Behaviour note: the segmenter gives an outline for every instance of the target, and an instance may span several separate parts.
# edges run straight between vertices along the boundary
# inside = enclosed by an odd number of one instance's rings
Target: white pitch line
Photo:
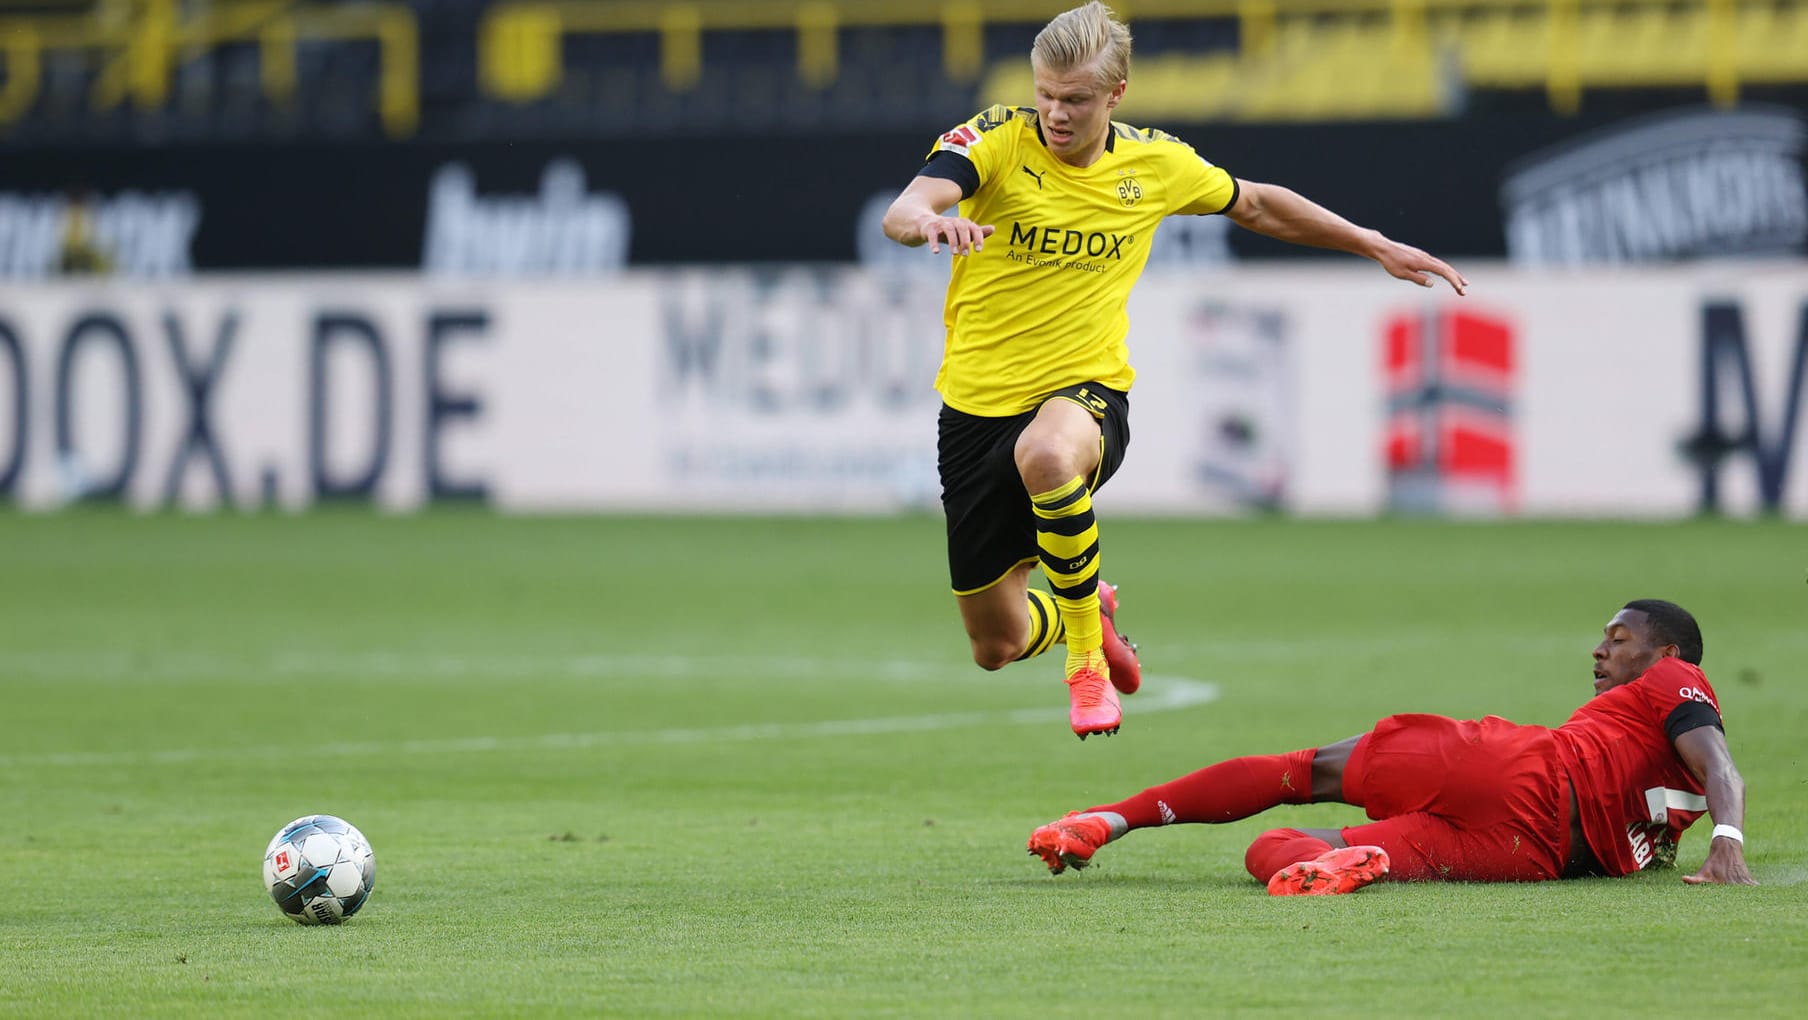
[[[802,723],[774,723],[635,731],[612,731],[516,737],[478,737],[323,744],[306,748],[280,747],[83,752],[49,752],[0,755],[0,768],[39,766],[118,766],[172,764],[202,761],[283,759],[402,754],[448,754],[582,749],[586,748],[784,740],[927,731],[995,725],[1024,725],[1067,721],[1067,707],[1053,705],[1044,707],[837,720]],[[1179,710],[1215,701],[1220,693],[1216,684],[1187,678],[1144,675],[1145,693],[1127,700],[1126,715],[1131,717]]]
[[[488,681],[503,677],[607,679],[626,675],[680,677],[752,672],[789,677],[842,677],[854,675],[877,680],[912,680],[943,675],[968,664],[963,660],[835,659],[783,656],[668,654],[545,656],[444,655],[382,652],[339,654],[310,651],[279,651],[264,657],[235,658],[198,653],[139,655],[123,652],[37,653],[0,651],[0,675],[31,678],[111,679],[115,678],[192,680],[197,677],[345,675],[428,682],[468,678]]]

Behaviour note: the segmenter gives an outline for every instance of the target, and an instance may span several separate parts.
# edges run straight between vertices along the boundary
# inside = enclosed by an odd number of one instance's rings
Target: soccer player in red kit
[[[1744,785],[1726,744],[1717,696],[1701,670],[1702,638],[1693,616],[1670,601],[1630,601],[1611,619],[1593,653],[1595,696],[1558,728],[1515,724],[1494,715],[1472,722],[1425,714],[1390,716],[1366,734],[1316,749],[1227,760],[1115,803],[1076,812],[1035,830],[1028,846],[1055,873],[1086,866],[1100,847],[1134,829],[1180,822],[1224,824],[1285,804],[1340,802],[1364,808],[1372,822],[1338,829],[1278,829],[1263,833],[1247,850],[1245,867],[1275,895],[1349,893],[1385,876],[1397,880],[1532,881],[1591,875],[1622,876],[1647,868],[1674,866],[1679,837],[1705,810],[1716,822],[1704,863],[1685,883],[1755,884],[1743,857]]]

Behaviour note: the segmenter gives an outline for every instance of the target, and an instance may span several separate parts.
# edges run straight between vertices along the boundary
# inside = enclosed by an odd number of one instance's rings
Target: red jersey
[[[1707,809],[1705,791],[1673,748],[1674,738],[1701,725],[1722,726],[1716,694],[1699,668],[1675,657],[1664,658],[1633,681],[1593,697],[1556,730],[1558,754],[1570,773],[1587,842],[1608,875],[1620,876],[1652,866],[1673,865],[1679,835]]]

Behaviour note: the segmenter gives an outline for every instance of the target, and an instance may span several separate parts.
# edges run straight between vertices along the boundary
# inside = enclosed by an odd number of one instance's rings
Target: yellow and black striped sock
[[[1032,588],[1027,591],[1030,623],[1030,637],[1024,652],[1019,656],[1017,661],[1023,661],[1045,653],[1055,644],[1063,641],[1065,637],[1065,628],[1054,598],[1048,593]]]
[[[1047,575],[1065,632],[1070,671],[1076,663],[1101,650],[1103,642],[1097,587],[1099,564],[1098,530],[1085,478],[1077,476],[1059,488],[1030,496],[1037,519],[1037,534],[1042,568]]]

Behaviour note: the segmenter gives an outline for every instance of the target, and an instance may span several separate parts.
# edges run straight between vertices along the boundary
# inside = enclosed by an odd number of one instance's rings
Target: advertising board
[[[473,282],[414,275],[204,277],[184,282],[53,282],[0,288],[0,497],[33,510],[108,499],[146,509],[289,508],[352,500],[403,511],[436,502],[481,501],[509,511],[623,510],[880,512],[937,506],[932,379],[942,350],[942,279],[934,273],[798,266],[631,271],[604,281]],[[1469,265],[1470,296],[1408,287],[1352,259],[1347,264],[1152,272],[1130,300],[1133,440],[1127,462],[1099,501],[1117,511],[1187,514],[1681,516],[1704,510],[1808,516],[1808,445],[1799,426],[1808,380],[1808,279],[1799,262],[1711,263],[1636,271],[1527,272],[1498,264]]]

